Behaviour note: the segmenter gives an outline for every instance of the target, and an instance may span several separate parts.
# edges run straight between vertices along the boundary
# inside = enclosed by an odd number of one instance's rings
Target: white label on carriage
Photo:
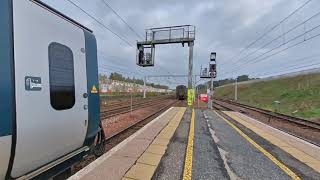
[[[25,90],[28,91],[41,91],[42,88],[41,77],[36,77],[26,76],[25,79]]]

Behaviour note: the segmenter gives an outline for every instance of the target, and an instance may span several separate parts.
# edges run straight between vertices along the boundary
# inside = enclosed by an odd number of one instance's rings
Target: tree
[[[238,82],[246,81],[250,80],[250,79],[248,75],[240,75],[242,76],[238,76],[237,79]]]
[[[228,84],[234,83],[235,81],[235,79],[231,78],[230,79],[228,78],[229,79],[224,79],[216,81],[213,82],[213,86],[216,87]],[[240,75],[242,76],[238,76],[237,79],[238,83],[239,82],[247,81],[257,79],[259,78],[249,78],[249,76],[247,75]],[[212,82],[208,81],[207,83],[210,88],[210,83]]]
[[[125,81],[125,79],[121,74],[114,72],[115,73],[111,73],[109,77],[110,80],[116,80],[121,81]]]
[[[140,79],[136,79],[135,77],[132,78],[128,77],[124,77],[122,74],[114,72],[110,74],[109,78],[110,80],[114,80],[126,82],[138,84],[143,85],[144,83],[144,81]],[[158,84],[156,85],[153,83],[147,83],[147,85],[155,88],[168,89],[170,88],[167,86]]]
[[[104,74],[99,74],[99,82],[105,84],[107,83],[107,76]]]

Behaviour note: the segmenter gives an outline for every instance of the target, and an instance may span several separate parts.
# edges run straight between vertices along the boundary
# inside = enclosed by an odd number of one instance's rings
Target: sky
[[[188,47],[180,44],[162,45],[156,46],[155,66],[142,68],[136,65],[136,42],[145,37],[145,29],[156,27],[190,24],[196,26],[196,37],[194,49],[194,56],[193,75],[199,75],[201,66],[208,66],[210,52],[217,52],[218,79],[233,78],[239,75],[246,74],[252,77],[263,77],[311,68],[320,67],[320,26],[320,4],[319,0],[312,0],[281,23],[286,17],[309,0],[173,0],[69,0],[82,8],[106,27],[121,37],[124,41],[109,31],[84,13],[77,7],[66,0],[41,0],[44,2],[94,31],[97,39],[98,49],[99,73],[108,75],[112,72],[118,72],[130,77],[141,78],[152,75],[186,75],[188,71]],[[186,78],[151,78],[147,81],[157,83],[166,84],[171,87],[188,82]],[[116,11],[126,23],[121,20],[103,1]],[[265,35],[257,41],[255,41],[263,35]],[[197,82],[202,83],[198,78]]]

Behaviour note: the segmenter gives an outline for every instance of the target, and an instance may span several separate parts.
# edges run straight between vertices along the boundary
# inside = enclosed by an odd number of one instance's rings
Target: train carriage
[[[1,116],[0,125],[0,179],[30,178],[41,175],[54,174],[68,167],[78,158],[89,152],[91,147],[100,131],[98,80],[97,53],[96,41],[92,31],[46,5],[38,1],[28,0],[0,0],[0,25],[1,29],[0,38],[0,112]]]
[[[176,87],[176,98],[180,100],[185,100],[187,97],[187,87],[183,85],[180,85]]]

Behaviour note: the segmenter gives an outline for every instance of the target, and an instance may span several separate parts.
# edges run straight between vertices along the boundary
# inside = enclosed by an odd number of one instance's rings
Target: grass
[[[318,74],[301,75],[294,77],[289,77],[280,79],[276,79],[268,81],[263,81],[247,84],[239,84],[238,89],[238,102],[254,106],[261,108],[279,112],[285,114],[299,117],[311,120],[320,120],[320,73]],[[215,93],[216,97],[224,99],[234,99],[234,85],[229,85],[223,87],[217,88]],[[278,107],[273,101],[281,101],[280,105]]]

